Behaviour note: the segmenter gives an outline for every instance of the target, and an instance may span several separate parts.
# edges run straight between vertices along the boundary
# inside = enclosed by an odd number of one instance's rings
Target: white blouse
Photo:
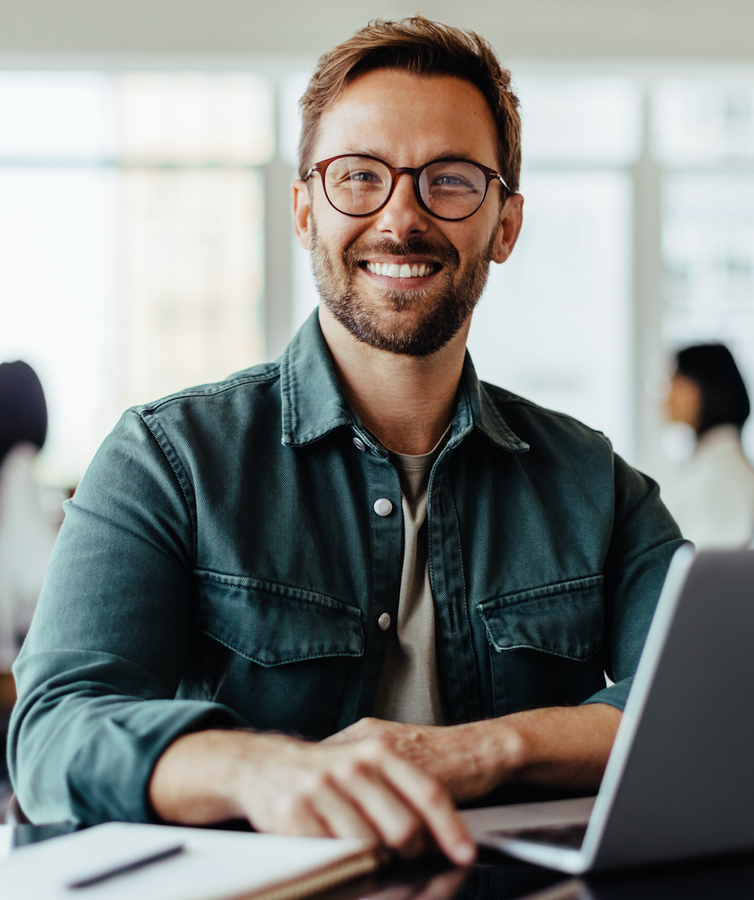
[[[748,544],[754,535],[754,469],[743,452],[738,429],[730,424],[712,428],[700,438],[690,459],[678,467],[663,489],[663,499],[678,523],[684,536],[695,543],[697,548],[740,546]]]

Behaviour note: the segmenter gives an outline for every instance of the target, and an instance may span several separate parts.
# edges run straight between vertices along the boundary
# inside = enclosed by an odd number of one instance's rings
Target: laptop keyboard
[[[492,836],[530,841],[545,844],[575,849],[577,850],[581,848],[587,827],[587,823],[579,823],[577,824],[563,824],[525,828],[512,830],[508,829],[494,830],[487,832]]]

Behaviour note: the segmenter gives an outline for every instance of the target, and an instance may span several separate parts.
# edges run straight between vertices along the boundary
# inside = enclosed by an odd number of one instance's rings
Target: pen
[[[76,889],[90,886],[118,876],[122,874],[154,863],[178,854],[183,851],[185,846],[182,842],[135,858],[76,880],[65,885],[69,889]]]

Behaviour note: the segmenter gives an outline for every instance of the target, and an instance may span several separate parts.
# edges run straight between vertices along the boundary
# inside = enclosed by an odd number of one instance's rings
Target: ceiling
[[[254,56],[314,58],[371,19],[402,17],[419,11],[431,18],[476,30],[489,38],[504,60],[525,58],[567,60],[600,59],[753,61],[754,57],[754,4],[751,0],[467,0],[462,4],[455,0],[380,0],[374,3],[361,0],[223,0],[0,0],[0,60],[5,66],[85,57],[113,59],[173,57],[238,58]]]

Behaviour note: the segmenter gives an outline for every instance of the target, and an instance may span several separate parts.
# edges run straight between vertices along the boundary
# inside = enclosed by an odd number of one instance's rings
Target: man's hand
[[[402,758],[414,764],[446,786],[457,802],[469,802],[483,796],[499,785],[508,782],[537,784],[551,787],[596,790],[599,786],[621,716],[620,710],[605,704],[589,704],[575,707],[536,709],[488,720],[453,726],[428,726],[404,724],[372,718],[364,718],[325,740],[326,744],[345,744],[377,737]]]
[[[480,722],[454,726],[431,726],[398,723],[369,717],[360,720],[326,739],[323,743],[341,745],[377,738],[391,748],[394,753],[444,784],[457,802],[466,802],[486,794],[516,771],[519,757],[522,751],[520,739],[514,730],[497,726],[492,734],[491,722]]]
[[[150,785],[150,799],[156,813],[164,820],[192,824],[207,824],[234,818],[246,818],[256,829],[281,834],[364,838],[407,855],[416,855],[433,841],[454,863],[465,865],[472,861],[475,851],[461,816],[456,811],[449,793],[436,779],[396,753],[383,738],[372,737],[338,746],[314,744],[276,735],[264,735],[241,731],[206,731],[181,737],[165,751],[155,768]]]

